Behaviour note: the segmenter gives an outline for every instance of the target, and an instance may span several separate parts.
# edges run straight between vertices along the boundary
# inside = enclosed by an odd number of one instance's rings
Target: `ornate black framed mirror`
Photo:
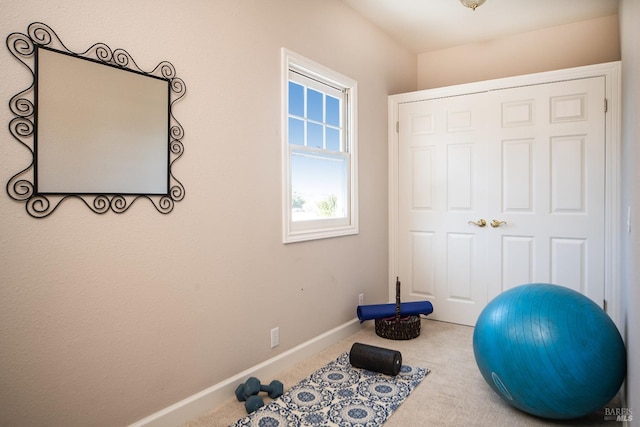
[[[7,46],[13,56],[29,69],[33,77],[31,85],[11,98],[8,104],[13,116],[9,123],[9,130],[13,137],[32,153],[32,162],[9,180],[5,189],[12,199],[26,203],[26,211],[35,218],[47,217],[64,201],[70,198],[80,198],[88,208],[100,214],[110,211],[123,214],[140,198],[149,200],[160,213],[170,213],[176,203],[184,198],[185,189],[172,172],[173,163],[185,152],[182,140],[185,131],[173,115],[172,106],[186,94],[186,87],[171,63],[164,60],[149,72],[141,70],[128,52],[122,49],[113,50],[103,43],[96,43],[82,53],[70,51],[51,28],[39,21],[29,25],[26,33],[12,32],[7,38]]]

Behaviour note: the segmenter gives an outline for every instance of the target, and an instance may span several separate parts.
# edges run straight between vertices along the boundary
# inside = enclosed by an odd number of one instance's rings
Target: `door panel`
[[[456,301],[466,303],[473,303],[477,302],[474,297],[474,274],[476,270],[474,267],[474,257],[476,250],[474,243],[474,237],[472,234],[454,233],[447,233],[447,276],[447,285],[445,289],[446,294],[444,296],[450,301]]]
[[[585,281],[588,271],[586,260],[586,255],[588,242],[587,239],[579,239],[551,238],[551,282],[561,284],[574,290],[583,293],[587,293],[587,287]]]
[[[584,194],[586,185],[584,172],[585,164],[585,135],[578,135],[576,136],[569,136],[551,137],[551,151],[550,155],[551,171],[551,212],[556,213],[565,212],[584,213]]]
[[[434,266],[435,254],[435,236],[433,232],[414,232],[410,232],[411,246],[410,273],[408,277],[409,281],[405,285],[410,285],[410,294],[432,297],[435,295],[435,270]]]
[[[454,144],[447,144],[447,157],[446,161],[447,179],[447,203],[449,211],[467,211],[473,208],[473,203],[472,199],[473,191],[473,179],[472,175],[473,161],[473,143]]]
[[[500,250],[502,257],[502,275],[501,279],[505,290],[521,284],[533,282],[534,252],[534,244],[535,238],[532,236],[518,236],[502,235],[502,244]]]
[[[518,139],[516,140],[507,140],[503,141],[502,154],[502,189],[503,193],[502,202],[502,212],[532,212],[533,204],[533,139]]]

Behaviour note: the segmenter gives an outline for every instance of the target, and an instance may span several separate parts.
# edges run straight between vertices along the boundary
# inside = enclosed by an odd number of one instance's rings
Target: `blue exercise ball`
[[[473,336],[473,346],[475,358],[482,375],[491,388],[509,404],[525,412],[540,417],[552,419],[573,419],[595,412],[611,401],[619,390],[626,375],[626,352],[622,337],[610,317],[596,304],[584,295],[565,287],[549,284],[527,284],[505,291],[490,302],[481,313],[477,321]]]

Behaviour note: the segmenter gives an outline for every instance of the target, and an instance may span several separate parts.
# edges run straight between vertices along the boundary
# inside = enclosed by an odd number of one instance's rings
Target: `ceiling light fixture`
[[[475,11],[476,8],[481,5],[485,3],[486,0],[460,0],[461,3],[465,6]]]

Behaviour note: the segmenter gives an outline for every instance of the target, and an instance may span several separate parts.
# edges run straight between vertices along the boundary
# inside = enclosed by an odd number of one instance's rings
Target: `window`
[[[358,233],[357,208],[357,183],[356,92],[356,82],[319,64],[284,49],[282,53],[283,67],[283,125],[283,239],[284,243],[354,234]]]

